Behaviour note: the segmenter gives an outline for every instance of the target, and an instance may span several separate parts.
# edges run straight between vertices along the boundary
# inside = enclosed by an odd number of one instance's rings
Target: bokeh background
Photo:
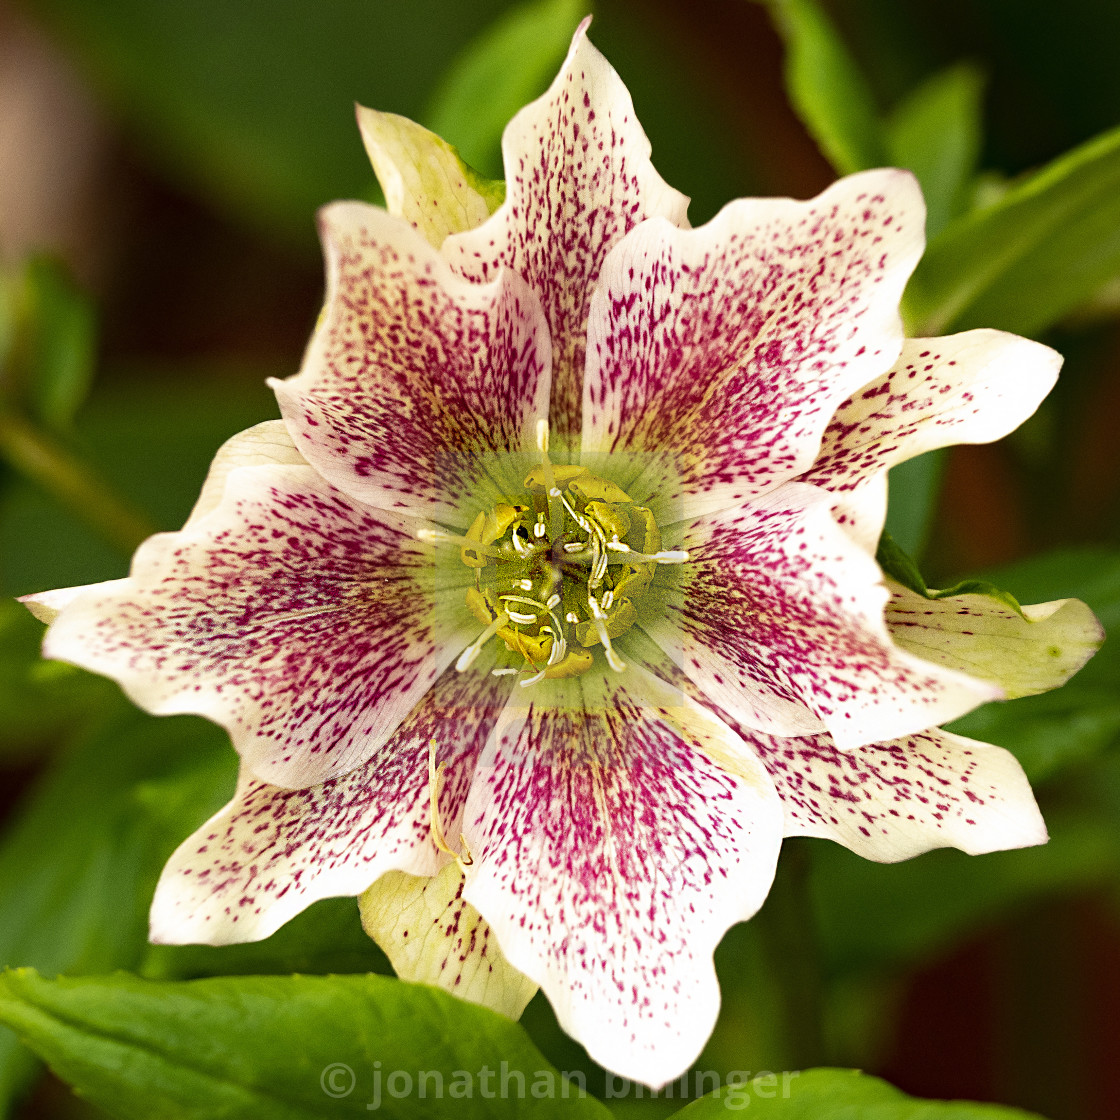
[[[277,411],[263,378],[294,373],[322,298],[314,209],[333,198],[379,198],[353,119],[354,101],[406,114],[444,134],[485,174],[500,176],[500,125],[548,84],[588,3],[412,0],[0,0],[0,627],[0,962],[74,974],[125,968],[160,979],[225,973],[385,969],[348,899],[320,904],[263,945],[223,950],[149,948],[144,915],[162,860],[232,789],[235,760],[222,735],[198,719],[154,719],[132,711],[110,684],[35,658],[41,627],[8,599],[20,593],[120,576],[137,533],[180,526],[220,442]],[[757,1071],[820,1064],[859,1065],[918,1095],[1001,1101],[1067,1120],[1120,1114],[1120,654],[1108,647],[1062,692],[978,711],[959,730],[1015,749],[1035,783],[1053,835],[1046,849],[973,858],[941,851],[892,868],[870,865],[822,841],[788,843],[774,895],[756,921],[731,931],[717,956],[726,1008],[700,1067]],[[1059,315],[997,309],[985,324],[1032,333],[1068,355],[1060,386],[1034,419],[1002,445],[953,449],[892,478],[891,525],[935,586],[986,573],[1027,602],[1077,594],[1120,625],[1120,269]],[[946,68],[963,113],[954,157],[972,168],[950,210],[997,198],[1007,183],[1120,123],[1120,5],[1110,0],[838,0],[823,7],[868,85],[860,94],[885,122]],[[742,194],[814,195],[836,176],[785,94],[786,47],[765,7],[744,0],[596,0],[592,37],[627,81],[664,178],[692,196],[694,225]],[[96,1114],[0,1034],[0,1116],[72,1118]],[[595,1071],[538,996],[523,1021],[539,1047],[560,1068]],[[620,1115],[667,1115],[675,1102],[623,1100]],[[1101,254],[1117,254],[1120,221],[1098,234]]]

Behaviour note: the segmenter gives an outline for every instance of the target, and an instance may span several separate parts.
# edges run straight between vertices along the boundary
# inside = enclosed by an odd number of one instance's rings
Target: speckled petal
[[[507,185],[506,200],[489,221],[471,232],[449,237],[442,250],[459,273],[473,280],[492,280],[502,266],[512,268],[527,280],[540,297],[552,332],[553,370],[550,418],[554,436],[566,445],[578,438],[589,300],[606,252],[631,228],[646,218],[659,215],[676,225],[686,225],[687,198],[666,185],[650,162],[650,144],[637,120],[629,94],[616,72],[586,38],[587,20],[575,33],[568,57],[547,93],[518,113],[505,130],[502,143]]]
[[[490,923],[509,962],[543,987],[564,1029],[583,1044],[596,1061],[622,1076],[659,1087],[681,1073],[695,1059],[714,1025],[720,999],[711,955],[727,927],[754,914],[769,890],[780,842],[781,808],[763,768],[724,723],[669,686],[632,664],[622,676],[595,670],[535,696],[532,689],[515,693],[475,773],[465,814],[465,834],[475,862],[467,870],[465,896]]]
[[[454,147],[430,131],[403,117],[358,106],[357,117],[365,147],[383,191],[389,213],[404,218],[432,245],[438,247],[449,234],[474,228],[486,220],[501,199],[500,184],[484,184],[465,164]]]
[[[402,979],[437,985],[464,999],[486,1006],[516,1021],[537,990],[537,985],[513,968],[504,957],[488,924],[462,896],[464,877],[457,863],[451,862],[434,877],[423,878],[401,872],[388,872],[358,899],[365,931],[379,944]]]
[[[591,306],[583,416],[584,456],[624,450],[665,457],[666,474],[684,501],[684,517],[719,510],[756,496],[807,469],[815,460],[823,432],[842,400],[892,366],[903,342],[898,300],[923,247],[923,204],[915,180],[903,171],[872,171],[844,178],[813,200],[745,199],[731,203],[706,226],[682,231],[659,219],[642,225],[610,252]]]
[[[404,221],[363,203],[336,203],[321,211],[328,278],[327,306],[298,376],[272,384],[296,446],[312,466],[337,487],[366,505],[465,526],[477,512],[471,504],[492,454],[533,449],[536,421],[547,414],[551,345],[539,301],[518,275],[504,271],[487,284],[472,284],[453,276],[438,252]]]
[[[839,751],[828,737],[776,738],[742,731],[771,774],[785,807],[786,834],[822,837],[839,842],[861,856],[882,862],[896,862],[935,848],[950,846],[974,854],[1041,844],[1048,839],[1045,826],[1022,768],[1008,750],[935,729],[851,751]]]
[[[1062,359],[1054,350],[1029,340],[995,330],[976,330],[941,338],[907,340],[892,369],[843,403],[826,431],[817,460],[802,479],[838,493],[837,515],[856,538],[873,550],[882,531],[886,510],[881,481],[886,469],[929,450],[954,444],[992,442],[1008,434],[1031,416],[1054,385]]]
[[[306,461],[296,448],[282,419],[264,422],[234,435],[220,447],[213,460],[199,496],[184,527],[190,526],[217,508],[221,503],[229,475],[239,467],[276,465],[285,466],[306,466]]]
[[[478,628],[456,594],[435,595],[438,586],[459,576],[434,567],[433,547],[416,540],[417,522],[357,506],[306,466],[238,468],[228,476],[222,505],[181,532],[155,535],[137,550],[129,580],[89,589],[68,603],[47,633],[44,654],[115,678],[137,704],[155,713],[198,713],[226,726],[246,765],[261,778],[281,786],[305,786],[359,766],[384,742]]]
[[[319,898],[358,895],[388,871],[432,876],[450,859],[433,844],[430,827],[429,742],[436,738],[438,760],[448,763],[440,793],[440,813],[446,828],[457,833],[473,766],[499,714],[510,687],[493,677],[447,671],[396,731],[367,761],[347,774],[304,789],[283,789],[260,781],[243,769],[235,799],[177,849],[161,876],[150,914],[153,942],[225,944],[263,939]]]
[[[920,659],[894,645],[882,617],[888,593],[874,559],[846,535],[830,514],[831,496],[821,489],[791,482],[758,501],[693,523],[682,540],[690,556],[680,585],[665,594],[664,609],[644,610],[639,622],[714,703],[747,726],[779,735],[815,734],[827,729],[844,750],[888,739],[945,722],[1002,693],[997,686]]]
[[[999,684],[1008,699],[1045,692],[1061,686],[1088,661],[1104,641],[1104,629],[1086,604],[1074,598],[1023,606],[1021,615],[1006,604],[986,595],[970,594],[931,600],[890,581],[891,597],[886,606],[886,620],[895,643],[924,659]]]

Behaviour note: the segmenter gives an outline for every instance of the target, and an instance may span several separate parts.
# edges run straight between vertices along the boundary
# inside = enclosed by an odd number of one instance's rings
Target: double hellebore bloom
[[[223,943],[264,938],[319,897],[360,894],[363,921],[404,977],[433,982],[516,1017],[540,985],[564,1026],[608,1069],[657,1086],[688,1068],[714,1025],[719,997],[711,954],[726,929],[764,903],[783,835],[828,837],[871,859],[893,862],[945,844],[976,852],[1041,843],[1046,831],[1022,771],[1009,752],[937,729],[985,700],[1053,688],[1083,664],[1101,637],[1092,613],[1071,599],[1021,610],[980,594],[933,600],[884,579],[875,559],[890,466],[939,445],[999,439],[1032,413],[1054,382],[1060,358],[1034,342],[983,329],[941,339],[904,339],[897,305],[923,245],[923,201],[910,175],[889,169],[846,177],[812,201],[739,199],[700,229],[688,228],[685,199],[657,176],[625,87],[580,30],[553,86],[505,131],[506,191],[477,178],[442,141],[403,119],[361,110],[359,121],[389,206],[334,203],[320,217],[327,262],[327,304],[298,375],[274,385],[283,418],[237,435],[219,452],[195,510],[181,532],[156,535],[138,549],[129,578],[30,597],[31,609],[50,622],[45,653],[113,677],[152,713],[199,713],[227,727],[243,762],[235,799],[179,848],[164,871],[151,912],[154,941]]]

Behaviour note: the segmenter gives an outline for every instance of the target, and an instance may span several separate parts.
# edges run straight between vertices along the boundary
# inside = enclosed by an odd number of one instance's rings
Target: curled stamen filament
[[[449,846],[446,840],[440,813],[439,802],[446,762],[442,762],[437,765],[435,760],[437,744],[434,738],[429,741],[428,769],[430,805],[430,829],[433,842],[439,850],[454,857],[462,870],[474,862],[462,832],[460,836],[461,850],[457,852]]]
[[[606,658],[611,669],[617,672],[621,672],[626,668],[626,664],[613,649],[610,638],[605,625],[605,615],[595,595],[588,595],[588,602],[593,614],[593,621],[600,640],[603,646]]]
[[[456,662],[455,667],[458,672],[464,672],[476,659],[483,645],[501,629],[509,623],[510,617],[507,612],[502,611],[473,643],[465,649]]]

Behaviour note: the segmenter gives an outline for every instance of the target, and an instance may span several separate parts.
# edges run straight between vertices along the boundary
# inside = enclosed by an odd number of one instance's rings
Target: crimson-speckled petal
[[[629,230],[646,218],[660,215],[676,225],[686,225],[687,198],[665,184],[650,162],[650,145],[635,115],[630,95],[609,62],[586,39],[587,20],[575,33],[567,59],[547,93],[515,115],[505,130],[502,142],[507,190],[505,202],[490,219],[474,230],[447,238],[442,250],[457,272],[473,280],[491,280],[504,265],[521,274],[540,297],[551,329],[553,365],[550,419],[554,435],[567,444],[579,436],[588,304],[606,252]]]
[[[866,858],[888,863],[903,860],[935,848],[951,846],[975,854],[1041,844],[1048,839],[1045,826],[1023,770],[1009,751],[936,729],[850,751],[839,751],[828,737],[777,738],[741,730],[744,739],[758,752],[780,794],[785,808],[786,835],[806,835],[833,839]]]
[[[665,594],[664,610],[646,610],[639,620],[646,630],[713,702],[745,725],[779,735],[814,734],[827,729],[842,748],[856,747],[924,729],[956,717],[1003,692],[995,685],[922,660],[894,646],[882,616],[888,593],[874,559],[846,535],[831,516],[828,492],[799,483],[789,483],[758,501],[699,520],[686,531],[683,543],[689,554],[680,585]]]
[[[883,527],[886,507],[881,475],[886,469],[924,452],[953,444],[991,442],[1009,434],[1031,416],[1054,385],[1063,358],[1053,350],[1030,340],[995,330],[976,330],[941,338],[907,340],[893,368],[844,402],[827,428],[817,460],[802,479],[837,493],[837,516],[855,538],[874,550]]]
[[[367,204],[335,203],[321,213],[328,277],[327,307],[297,377],[272,384],[298,450],[327,480],[363,504],[467,526],[477,511],[474,501],[494,455],[534,448],[536,422],[547,415],[551,350],[547,327],[536,296],[516,274],[502,271],[485,284],[472,284],[454,276],[435,248],[407,223]]]
[[[139,705],[155,713],[201,713],[226,727],[249,769],[264,780],[290,787],[306,786],[359,766],[384,742],[478,629],[456,592],[436,593],[444,578],[434,566],[432,547],[416,540],[417,523],[385,512],[359,507],[305,466],[244,467],[229,474],[220,506],[181,532],[153,536],[138,549],[129,579],[91,588],[66,604],[45,637],[44,654],[113,677]]]
[[[681,1073],[697,1056],[715,1022],[720,999],[711,954],[728,926],[755,913],[769,890],[780,842],[781,809],[765,771],[725,724],[677,691],[633,665],[621,676],[595,670],[547,694],[515,693],[475,773],[465,813],[465,834],[475,863],[468,867],[464,896],[488,920],[509,963],[542,986],[565,1030],[582,1043],[595,1060],[621,1075],[658,1087]]]
[[[744,199],[732,203],[703,228],[682,231],[659,219],[642,225],[610,252],[591,306],[583,415],[584,456],[626,451],[665,457],[666,488],[661,501],[683,500],[684,517],[726,508],[772,488],[811,466],[827,424],[842,400],[892,366],[903,343],[898,298],[922,250],[924,206],[913,176],[901,171],[872,171],[842,179],[814,200]]]
[[[436,849],[430,831],[429,742],[436,740],[438,761],[447,763],[440,794],[441,819],[451,835],[457,836],[472,769],[509,691],[508,681],[476,673],[462,674],[447,670],[392,736],[360,767],[327,782],[296,790],[268,785],[244,771],[234,800],[179,847],[162,873],[151,912],[152,938],[156,942],[225,944],[263,939],[319,898],[358,895],[386,872],[403,871],[422,876],[435,874],[450,857]]]

